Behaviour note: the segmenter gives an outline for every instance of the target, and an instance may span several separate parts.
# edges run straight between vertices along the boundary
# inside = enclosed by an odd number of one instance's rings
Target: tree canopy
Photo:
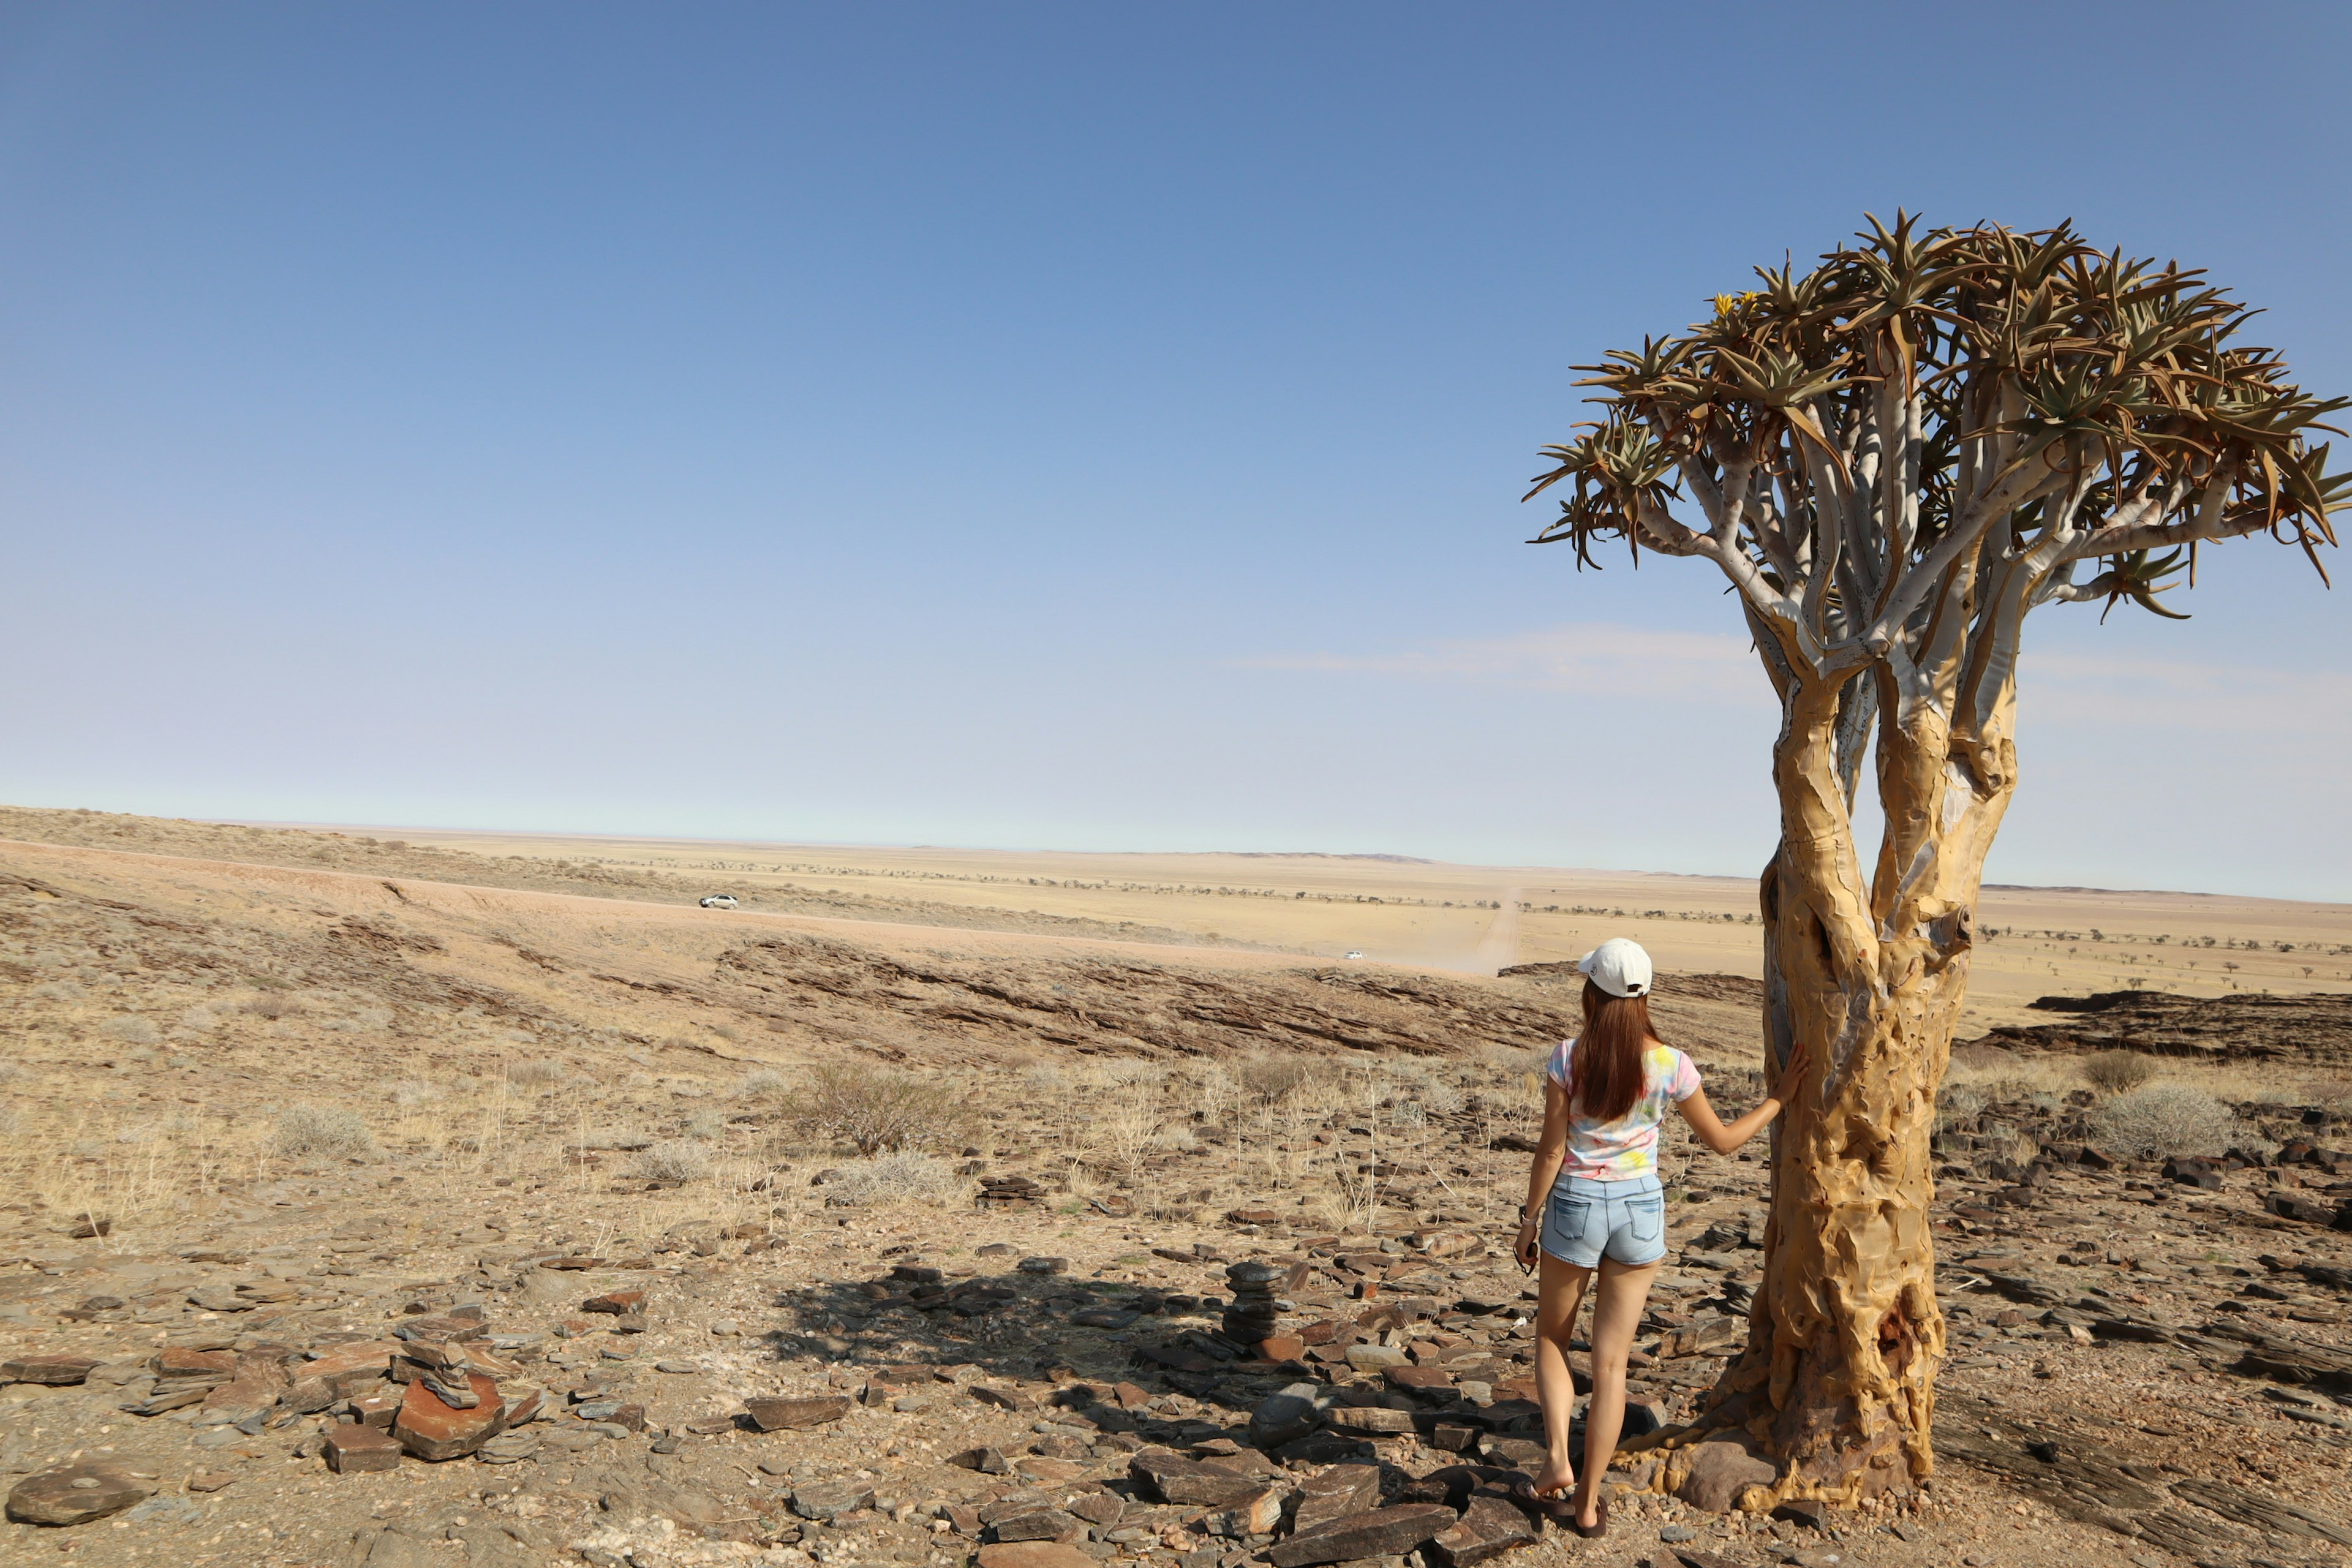
[[[1567,443],[1543,449],[1554,465],[1528,494],[1566,484],[1570,492],[1536,542],[1570,542],[1582,566],[1599,540],[1717,563],[1787,660],[1784,678],[1840,679],[1881,660],[1893,663],[1906,699],[1966,698],[1962,686],[2005,688],[2022,616],[2043,602],[2131,603],[2172,616],[2158,596],[2206,541],[2262,532],[2300,546],[2319,567],[2318,545],[2336,542],[2328,514],[2352,497],[2352,474],[2327,473],[2328,446],[2312,439],[2347,400],[2315,398],[2290,382],[2279,353],[2239,341],[2252,310],[2192,270],[2096,251],[2068,225],[2033,233],[1991,225],[1927,230],[1902,214],[1890,229],[1877,221],[1809,272],[1759,268],[1758,289],[1716,298],[1712,319],[1589,367],[1601,413]],[[1703,515],[1685,523],[1675,506],[1692,500]]]

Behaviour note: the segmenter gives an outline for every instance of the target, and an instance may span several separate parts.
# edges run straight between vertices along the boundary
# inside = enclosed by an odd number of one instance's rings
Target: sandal
[[[1596,1521],[1590,1527],[1577,1521],[1572,1506],[1568,1522],[1579,1536],[1587,1539],[1599,1539],[1606,1534],[1608,1527],[1608,1495],[1604,1490],[1599,1496],[1596,1505]]]
[[[1541,1514],[1556,1527],[1575,1529],[1575,1515],[1572,1489],[1565,1495],[1558,1494],[1547,1495],[1537,1492],[1531,1478],[1522,1477],[1514,1482],[1511,1489],[1512,1496],[1526,1508]]]

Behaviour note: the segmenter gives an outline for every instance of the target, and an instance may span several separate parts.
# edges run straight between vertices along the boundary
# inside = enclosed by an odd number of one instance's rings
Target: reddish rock
[[[1447,1373],[1433,1366],[1404,1365],[1383,1368],[1383,1377],[1391,1387],[1408,1393],[1425,1394],[1452,1390],[1452,1380]]]
[[[53,1386],[65,1386],[81,1384],[99,1363],[89,1358],[54,1354],[24,1356],[0,1363],[0,1380]]]
[[[330,1428],[324,1441],[324,1456],[329,1468],[337,1473],[357,1473],[396,1469],[403,1446],[388,1433],[377,1427],[347,1422]]]
[[[237,1358],[233,1352],[168,1347],[159,1352],[152,1360],[151,1366],[159,1378],[192,1378],[207,1376],[225,1381],[235,1370]]]
[[[977,1561],[980,1568],[1101,1568],[1095,1559],[1076,1546],[1045,1540],[986,1545],[980,1549]]]
[[[410,1384],[391,1430],[403,1447],[421,1458],[436,1461],[469,1455],[504,1429],[506,1407],[494,1381],[482,1373],[471,1373],[467,1380],[479,1403],[471,1409],[453,1409],[420,1381]]]
[[[8,1494],[5,1511],[8,1520],[35,1525],[67,1526],[79,1524],[114,1513],[150,1496],[154,1489],[114,1468],[85,1462],[35,1474],[20,1481]]]
[[[1330,1344],[1346,1331],[1345,1326],[1335,1320],[1321,1320],[1303,1326],[1297,1331],[1296,1338],[1308,1347]]]
[[[746,1410],[761,1431],[794,1430],[816,1426],[844,1418],[851,1406],[846,1396],[820,1396],[803,1398],[757,1398],[746,1400]]]
[[[1420,1547],[1456,1523],[1454,1510],[1442,1504],[1408,1504],[1347,1516],[1276,1543],[1265,1555],[1275,1568],[1313,1568],[1317,1565],[1371,1557],[1401,1555]]]
[[[619,1315],[640,1313],[647,1295],[644,1289],[623,1289],[587,1299],[582,1304],[582,1310],[586,1312]]]
[[[1260,1342],[1256,1348],[1258,1354],[1267,1362],[1280,1363],[1302,1360],[1306,1353],[1307,1346],[1303,1339],[1290,1335],[1271,1337]]]
[[[1113,1399],[1121,1409],[1134,1410],[1150,1403],[1155,1396],[1149,1391],[1130,1382],[1121,1382],[1113,1385],[1111,1392]]]
[[[394,1340],[373,1340],[334,1346],[298,1368],[301,1376],[338,1380],[360,1374],[379,1378],[385,1376],[392,1356],[407,1349],[402,1342]]]

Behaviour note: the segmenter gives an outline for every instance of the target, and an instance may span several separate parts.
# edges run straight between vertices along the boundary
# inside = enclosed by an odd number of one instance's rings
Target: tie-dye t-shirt
[[[1611,1123],[1593,1120],[1570,1110],[1568,1142],[1559,1174],[1596,1181],[1625,1180],[1655,1173],[1658,1127],[1669,1102],[1679,1103],[1702,1088],[1696,1069],[1683,1051],[1654,1042],[1643,1051],[1644,1091],[1625,1117]],[[1570,1066],[1575,1040],[1564,1041],[1553,1053],[1547,1070],[1550,1079],[1565,1089],[1570,1085]]]

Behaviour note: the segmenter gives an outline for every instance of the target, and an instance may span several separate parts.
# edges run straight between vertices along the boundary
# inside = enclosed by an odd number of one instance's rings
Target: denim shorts
[[[1604,1255],[1628,1267],[1658,1263],[1665,1255],[1664,1192],[1655,1173],[1606,1183],[1566,1175],[1559,1179],[1547,1204],[1540,1240],[1542,1251],[1579,1268],[1595,1268]]]

